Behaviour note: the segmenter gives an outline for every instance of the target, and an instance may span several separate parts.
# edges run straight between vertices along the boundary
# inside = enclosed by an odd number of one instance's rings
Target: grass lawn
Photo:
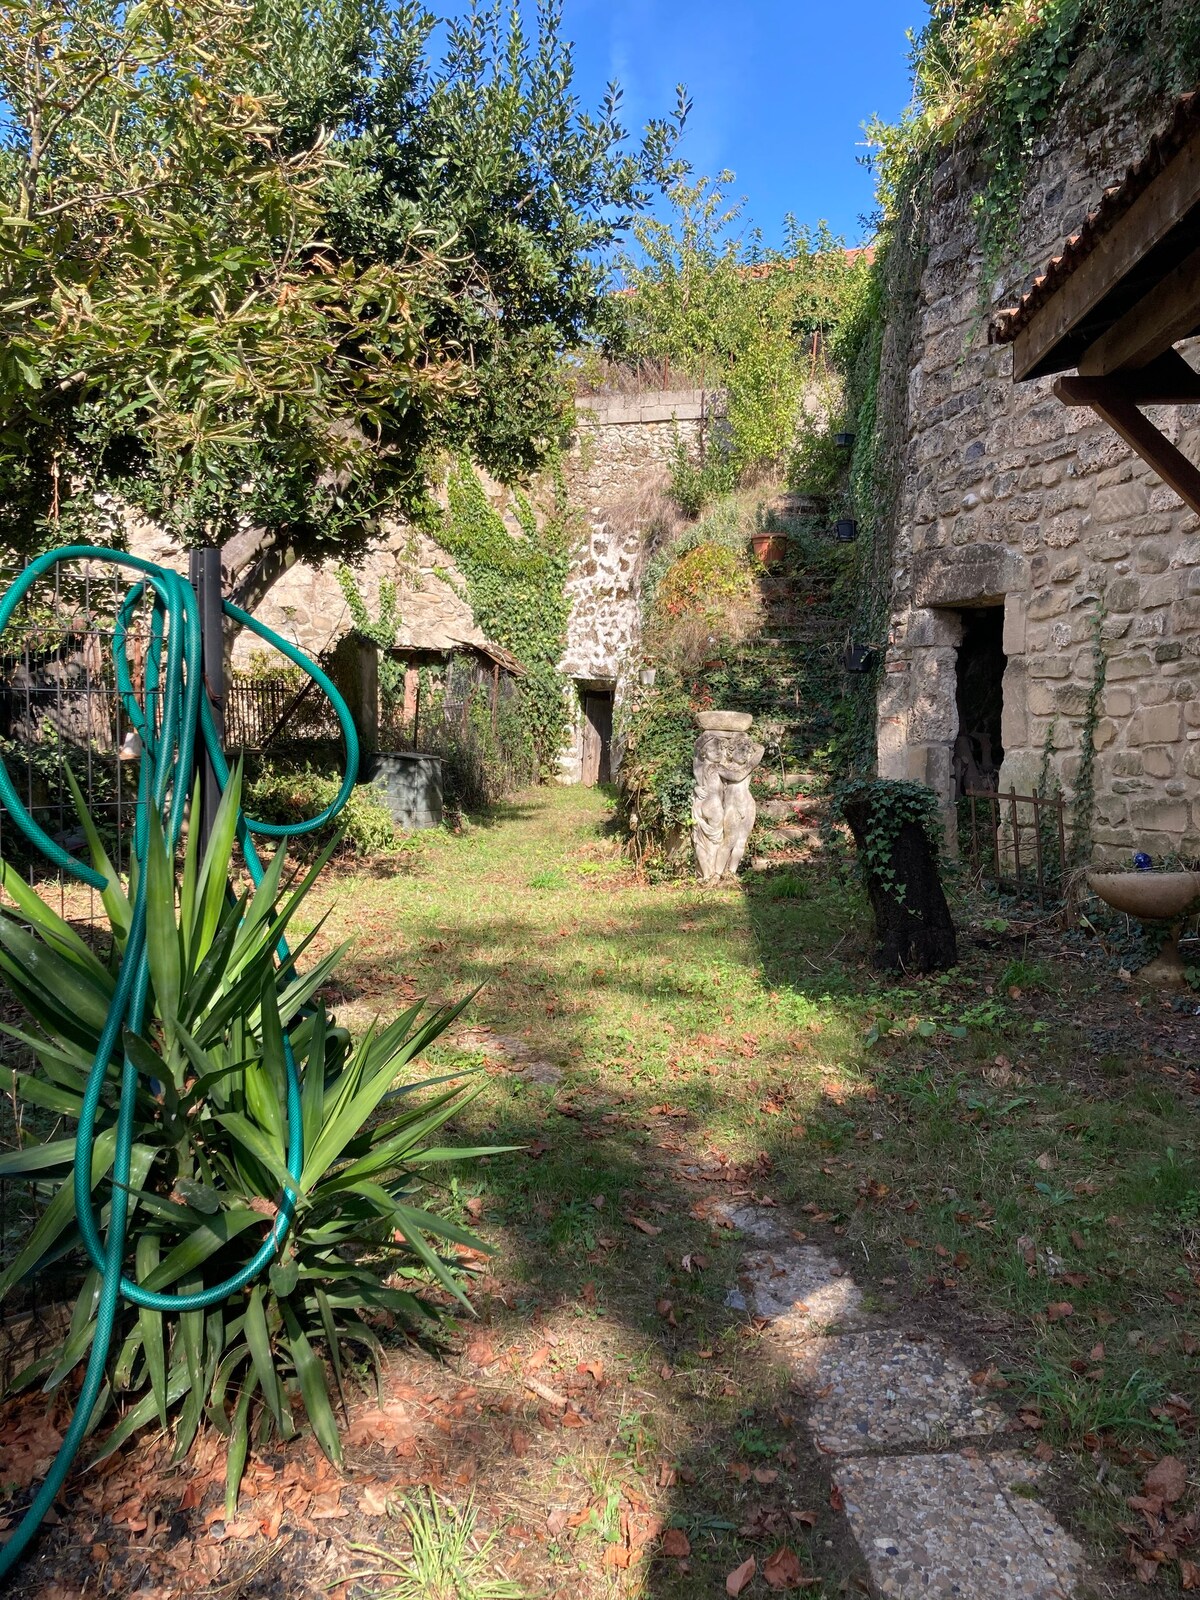
[[[481,1420],[457,1494],[472,1483],[483,1526],[499,1529],[504,1569],[535,1594],[717,1594],[740,1561],[789,1543],[823,1595],[854,1592],[863,1570],[799,1422],[803,1406],[763,1331],[726,1303],[740,1246],[719,1208],[747,1194],[791,1210],[795,1230],[831,1246],[895,1324],[949,1334],[1012,1418],[1013,1442],[1051,1462],[1049,1499],[1107,1567],[1108,1594],[1150,1578],[1169,1593],[1182,1579],[1169,1532],[1126,1504],[1164,1453],[1198,1463],[1192,1406],[1200,1338],[1200,1166],[1197,1151],[1199,1017],[1121,981],[1099,953],[992,923],[996,909],[957,907],[961,966],[934,981],[881,982],[867,967],[869,922],[859,893],[816,863],[719,891],[638,881],[620,856],[601,792],[546,788],[457,835],[423,835],[396,861],[330,876],[315,898],[331,910],[325,937],[350,940],[336,1009],[353,1028],[420,995],[450,997],[482,983],[469,1023],[433,1052],[438,1066],[482,1066],[482,1092],[454,1127],[458,1141],[514,1143],[526,1148],[478,1167],[444,1199],[498,1248],[476,1290],[480,1322],[460,1325],[457,1361]]]

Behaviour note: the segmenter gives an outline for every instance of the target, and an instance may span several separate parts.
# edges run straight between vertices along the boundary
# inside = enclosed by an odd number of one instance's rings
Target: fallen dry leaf
[[[764,1562],[763,1576],[770,1589],[786,1590],[810,1586],[819,1581],[814,1577],[805,1573],[795,1553],[790,1547],[782,1546],[773,1552]]]
[[[1066,1319],[1074,1314],[1073,1303],[1066,1301],[1049,1303],[1046,1308],[1046,1316],[1051,1322]]]
[[[1147,1474],[1143,1485],[1146,1495],[1158,1497],[1169,1504],[1181,1499],[1186,1491],[1187,1483],[1187,1470],[1184,1462],[1178,1458],[1164,1455]]]
[[[661,1548],[663,1555],[674,1558],[681,1559],[690,1555],[690,1543],[686,1535],[681,1529],[668,1528],[662,1537]]]
[[[754,1576],[757,1568],[756,1558],[751,1556],[727,1575],[725,1586],[726,1592],[731,1597],[738,1596]]]

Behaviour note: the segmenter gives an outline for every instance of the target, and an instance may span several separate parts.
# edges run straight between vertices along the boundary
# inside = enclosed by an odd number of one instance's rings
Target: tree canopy
[[[629,139],[615,88],[594,115],[580,105],[557,0],[540,5],[533,30],[496,4],[475,7],[446,28],[444,53],[434,58],[435,17],[414,4],[360,0],[0,0],[0,92],[8,112],[0,170],[0,507],[7,542],[23,550],[69,535],[104,533],[115,496],[161,518],[182,543],[222,542],[248,602],[294,558],[354,555],[389,508],[419,514],[438,453],[464,450],[505,479],[534,468],[561,426],[560,349],[605,329],[611,315],[603,253],[659,185],[678,173],[673,150],[686,105]]]

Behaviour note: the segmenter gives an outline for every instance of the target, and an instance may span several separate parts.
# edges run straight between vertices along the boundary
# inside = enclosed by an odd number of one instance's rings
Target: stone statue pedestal
[[[763,758],[765,748],[750,737],[751,714],[727,711],[698,712],[696,722],[701,731],[695,745],[692,840],[701,883],[708,886],[736,878],[755,819],[756,805],[750,790],[750,775]]]

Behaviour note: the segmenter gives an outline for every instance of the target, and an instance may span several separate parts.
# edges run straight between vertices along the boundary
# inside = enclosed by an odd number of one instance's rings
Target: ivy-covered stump
[[[937,864],[940,823],[934,791],[912,782],[876,780],[853,782],[842,789],[838,806],[853,836],[876,926],[875,964],[879,969],[923,973],[945,970],[957,964],[956,932],[943,891]]]

